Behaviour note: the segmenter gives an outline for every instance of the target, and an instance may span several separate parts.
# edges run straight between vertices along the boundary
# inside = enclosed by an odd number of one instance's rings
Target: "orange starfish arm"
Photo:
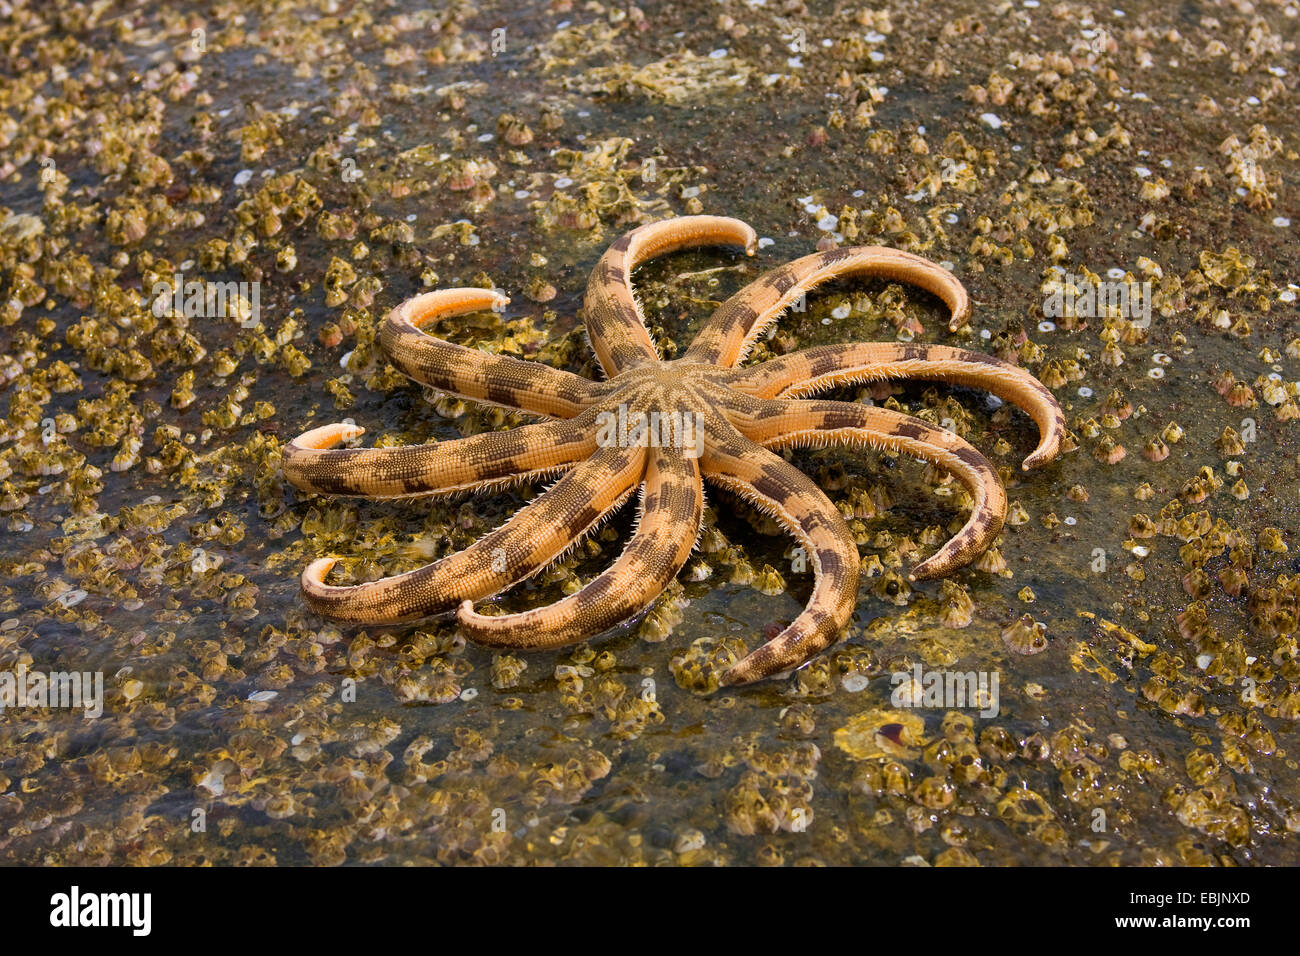
[[[708,320],[684,355],[684,360],[732,367],[742,360],[754,343],[786,309],[815,287],[830,280],[847,276],[877,276],[907,282],[939,296],[951,310],[950,331],[963,326],[969,317],[969,301],[963,286],[949,271],[928,260],[900,250],[871,246],[848,248],[813,254],[767,272],[723,303]]]
[[[900,379],[934,380],[984,389],[1027,412],[1039,426],[1040,443],[1022,464],[1026,470],[1044,465],[1056,457],[1067,430],[1063,411],[1052,393],[1027,371],[987,354],[939,345],[888,343],[855,343],[814,347],[731,372],[728,384],[734,389],[761,398],[793,398],[813,395],[838,385]]]
[[[641,307],[632,290],[631,273],[639,265],[658,256],[682,249],[707,245],[741,245],[750,256],[756,249],[757,237],[752,228],[737,219],[712,216],[689,216],[665,220],[641,226],[615,241],[597,264],[590,277],[584,303],[585,322],[590,343],[603,369],[610,378],[627,369],[659,361],[659,354],[647,329]]]

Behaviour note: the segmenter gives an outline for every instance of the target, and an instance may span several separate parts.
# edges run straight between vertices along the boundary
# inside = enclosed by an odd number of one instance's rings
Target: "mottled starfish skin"
[[[958,348],[909,344],[851,344],[807,349],[747,368],[734,367],[787,307],[824,281],[845,276],[878,276],[910,282],[944,299],[955,330],[969,317],[968,297],[956,278],[934,263],[894,249],[859,247],[810,255],[768,272],[719,307],[680,360],[661,361],[629,281],[634,267],[655,256],[694,246],[731,244],[754,253],[757,236],[737,219],[695,215],[642,226],[612,244],[591,275],[585,301],[586,326],[592,349],[609,379],[599,383],[540,364],[487,354],[437,339],[421,330],[446,317],[504,305],[509,300],[487,289],[453,289],[419,295],[392,310],[382,329],[381,344],[395,366],[417,382],[456,395],[544,416],[548,421],[431,445],[371,449],[335,447],[363,432],[357,425],[333,424],[307,431],[284,448],[284,473],[295,486],[311,492],[383,498],[443,494],[561,475],[552,486],[471,547],[408,573],[347,587],[324,583],[336,559],[320,558],[303,571],[302,588],[308,605],[333,618],[370,623],[407,621],[456,609],[461,630],[470,639],[493,647],[552,648],[592,637],[635,615],[664,591],[687,560],[699,536],[706,481],[735,494],[779,521],[804,547],[814,570],[814,591],[804,611],[784,630],[724,673],[723,684],[743,684],[796,668],[833,643],[854,612],[860,573],[860,556],[844,519],[814,482],[770,449],[835,444],[891,450],[925,460],[954,474],[969,491],[975,507],[962,530],[912,572],[913,578],[941,577],[989,548],[1003,524],[1007,499],[996,471],[978,451],[952,432],[885,408],[806,397],[844,383],[914,377],[982,387],[1027,411],[1039,426],[1040,442],[1023,467],[1037,467],[1055,458],[1065,431],[1061,409],[1049,391],[1025,371],[995,358]],[[619,559],[580,590],[554,604],[514,614],[483,615],[473,605],[549,567],[638,489],[641,493],[636,530]],[[699,425],[694,439],[652,448],[597,441],[603,414],[615,414],[689,414]]]

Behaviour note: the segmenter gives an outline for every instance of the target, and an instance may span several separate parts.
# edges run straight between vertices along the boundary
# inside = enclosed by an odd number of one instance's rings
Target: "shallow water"
[[[32,299],[0,317],[6,356],[0,492],[0,667],[103,672],[105,714],[11,707],[0,714],[0,860],[12,863],[446,863],[1294,864],[1299,823],[1296,515],[1297,242],[1296,7],[1088,6],[886,5],[874,13],[712,2],[601,13],[562,1],[513,14],[514,4],[438,7],[439,31],[402,6],[259,4],[239,22],[184,3],[97,24],[54,23],[55,3],[0,27],[0,181],[0,301]],[[819,240],[899,246],[950,264],[975,301],[970,329],[950,336],[938,301],[880,281],[831,283],[786,317],[756,357],[827,342],[894,340],[902,316],[924,324],[923,339],[1011,355],[1040,377],[1072,359],[1080,376],[1053,386],[1079,447],[1038,473],[1018,470],[1037,438],[1027,415],[991,408],[982,392],[916,383],[894,390],[899,407],[957,428],[1001,469],[1027,521],[1008,525],[998,546],[1007,573],[965,568],[951,578],[974,603],[969,627],[945,626],[942,583],[886,587],[938,544],[914,545],[925,528],[956,529],[966,509],[916,461],[835,449],[791,455],[839,503],[865,492],[887,507],[861,521],[862,555],[888,572],[864,579],[847,640],[790,677],[710,695],[708,654],[796,617],[812,587],[774,525],[710,490],[707,547],[648,614],[583,646],[507,659],[462,641],[449,621],[381,628],[331,624],[303,609],[296,577],[314,555],[342,556],[341,581],[406,570],[468,545],[541,489],[389,503],[310,498],[278,477],[279,445],[309,427],[347,417],[368,429],[362,442],[443,440],[524,421],[428,395],[387,368],[371,339],[385,311],[424,285],[497,285],[514,297],[507,311],[438,329],[449,338],[595,375],[577,316],[587,275],[606,245],[641,221],[697,212],[737,216],[774,241],[751,260],[725,249],[667,256],[636,275],[651,328],[680,351],[713,307],[767,269],[815,250]],[[1144,332],[1101,316],[1039,327],[1051,268],[1180,280]],[[261,328],[216,315],[158,321],[138,293],[162,273],[261,282]],[[954,706],[898,707],[892,676],[921,668],[998,677],[998,714]],[[510,609],[551,602],[608,566],[631,524],[628,506],[581,553],[500,601]],[[1001,634],[1025,613],[1046,626],[1046,651],[1017,655]],[[1189,624],[1184,576],[1208,539],[1203,625]],[[738,567],[779,571],[786,587],[771,596],[735,579]],[[256,240],[242,263],[203,248],[243,230]],[[1175,499],[1182,509],[1151,537],[1134,536],[1133,515],[1155,519]],[[1173,422],[1184,432],[1158,463],[1141,452]],[[531,127],[531,142],[506,144],[507,112]],[[185,73],[196,28],[206,31],[191,89]],[[322,211],[356,220],[352,236],[323,222]],[[1127,451],[1114,465],[1097,458],[1107,438]],[[259,155],[259,116],[280,117]],[[1114,391],[1134,412],[1106,421]],[[110,469],[132,433],[141,450]],[[1252,393],[1222,388],[1225,370]],[[1234,597],[1228,567],[1247,576]]]

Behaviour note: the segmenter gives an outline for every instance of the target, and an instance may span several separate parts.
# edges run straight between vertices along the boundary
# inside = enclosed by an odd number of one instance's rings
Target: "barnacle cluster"
[[[415,10],[263,0],[226,9],[182,2],[131,12],[75,0],[0,4],[0,672],[101,674],[102,715],[40,699],[0,710],[0,862],[81,864],[614,863],[1200,864],[1292,861],[1299,836],[1300,584],[1288,506],[1300,491],[1300,349],[1292,185],[1297,168],[1294,10],[1245,4],[1189,14],[1146,1],[1112,12],[1066,0],[999,15],[960,1],[938,28],[924,5],[685,3],[639,7],[551,0],[523,18],[504,0],[457,2]],[[453,284],[505,288],[516,302],[435,331],[460,343],[593,374],[570,292],[608,242],[641,221],[704,212],[740,216],[770,234],[760,254],[880,243],[948,263],[979,303],[967,330],[937,333],[932,302],[893,283],[854,280],[801,302],[753,352],[754,361],[833,341],[896,339],[968,346],[1023,365],[1058,395],[1072,430],[1054,474],[1022,475],[1024,424],[1008,406],[945,384],[852,383],[838,397],[910,412],[988,449],[1011,499],[1004,533],[973,567],[938,583],[908,582],[905,569],[959,526],[972,502],[951,477],[898,456],[827,449],[794,452],[848,522],[864,559],[857,616],[839,646],[788,678],[742,692],[718,692],[718,674],[799,611],[811,582],[809,561],[771,521],[721,494],[710,498],[696,555],[673,587],[638,621],[598,641],[550,654],[499,654],[467,644],[447,620],[371,629],[332,625],[302,608],[291,580],[313,553],[352,554],[335,573],[365,581],[465,548],[540,489],[404,509],[295,495],[279,474],[282,442],[315,423],[363,413],[388,443],[424,443],[510,426],[507,412],[411,388],[375,341],[385,310],[416,291]],[[674,342],[762,266],[684,258],[637,276],[655,337]],[[529,586],[550,598],[575,590],[622,546],[626,522],[611,522]],[[986,679],[977,701],[930,700],[932,675]]]

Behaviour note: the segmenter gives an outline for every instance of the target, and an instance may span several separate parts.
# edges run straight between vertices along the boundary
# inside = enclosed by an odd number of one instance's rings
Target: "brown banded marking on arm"
[[[510,299],[492,290],[474,287],[433,291],[406,300],[391,311],[380,329],[380,344],[393,365],[418,383],[469,399],[556,418],[573,418],[608,393],[608,386],[540,363],[489,353],[448,342],[421,331],[442,319],[506,305]]]
[[[816,400],[751,401],[741,412],[730,408],[726,416],[744,436],[769,448],[844,444],[899,451],[941,467],[956,476],[968,490],[975,505],[964,527],[930,558],[913,568],[912,580],[939,577],[968,563],[992,545],[1004,522],[1006,511],[1006,494],[996,470],[978,450],[951,431],[930,425],[920,419],[887,409],[853,403]]]
[[[744,684],[793,669],[832,644],[851,617],[856,602],[861,561],[849,529],[836,509],[812,480],[783,459],[723,426],[730,435],[720,435],[721,428],[711,428],[703,465],[704,479],[732,492],[780,522],[806,550],[814,572],[814,589],[804,610],[783,631],[727,670],[720,679],[723,685]]]
[[[601,633],[639,612],[664,591],[687,560],[698,537],[702,517],[703,497],[698,460],[684,456],[678,448],[649,448],[645,487],[635,533],[618,559],[608,569],[573,594],[553,604],[513,614],[489,616],[478,613],[467,599],[457,613],[461,631],[467,639],[492,647],[535,649],[561,647]]]
[[[755,252],[757,239],[754,229],[739,220],[714,216],[684,216],[643,225],[623,236],[611,245],[591,273],[584,302],[584,314],[589,341],[602,367],[611,378],[626,369],[659,360],[660,356],[646,326],[641,307],[632,290],[631,273],[639,265],[658,256],[683,249],[708,245],[742,245],[749,256]]]
[[[451,610],[463,601],[487,596],[539,572],[583,537],[609,510],[622,503],[642,479],[646,465],[643,448],[602,448],[561,478],[549,489],[517,511],[507,522],[466,549],[410,572],[352,586],[331,586],[323,581],[337,559],[324,557],[313,562],[302,573],[303,598],[317,612],[335,619],[367,623],[397,623]]]
[[[321,426],[299,435],[282,449],[282,470],[287,480],[301,490],[322,494],[391,498],[446,494],[483,487],[503,486],[557,473],[590,456],[596,449],[595,426],[597,412],[593,409],[573,419],[537,423],[506,431],[486,432],[461,439],[424,445],[349,449],[333,447],[366,431],[359,426],[341,423]]]
[[[1056,457],[1067,430],[1062,409],[1051,391],[1026,370],[985,353],[940,345],[889,343],[853,343],[814,347],[731,372],[726,383],[734,389],[759,398],[804,398],[838,385],[901,379],[935,380],[983,389],[1020,408],[1036,422],[1040,435],[1038,447],[1022,463],[1025,470],[1044,465]]]
[[[742,289],[721,305],[707,321],[682,358],[688,361],[731,367],[742,361],[754,343],[781,314],[803,295],[824,282],[846,276],[875,276],[912,284],[941,298],[951,311],[950,330],[955,331],[967,322],[970,310],[968,296],[960,281],[947,270],[924,258],[892,248],[871,246],[847,248],[809,255],[770,271]]]

